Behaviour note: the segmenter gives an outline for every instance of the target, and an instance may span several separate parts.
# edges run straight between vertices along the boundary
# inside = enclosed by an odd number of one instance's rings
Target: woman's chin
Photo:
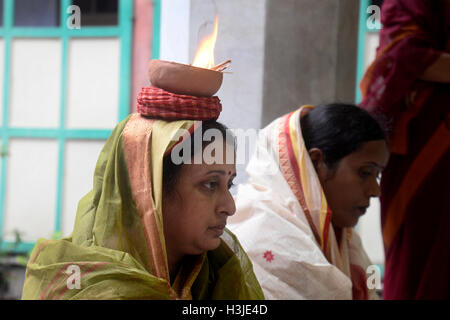
[[[347,222],[346,225],[347,228],[353,228],[358,224],[359,220],[360,217],[358,216],[356,217],[352,217],[352,219]]]
[[[211,238],[206,241],[205,240],[204,248],[205,246],[205,251],[209,251],[214,250],[218,248],[221,242],[220,238],[216,237],[218,238]]]
[[[334,227],[343,228],[353,228],[358,224],[360,216],[352,216],[351,218],[347,219],[344,221],[332,221]]]

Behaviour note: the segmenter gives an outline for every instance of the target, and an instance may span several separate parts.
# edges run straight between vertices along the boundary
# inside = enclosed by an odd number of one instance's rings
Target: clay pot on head
[[[177,94],[204,97],[211,97],[218,91],[222,83],[224,73],[204,68],[196,67],[178,63],[160,60],[151,60],[148,69],[148,74],[151,84],[166,91]]]

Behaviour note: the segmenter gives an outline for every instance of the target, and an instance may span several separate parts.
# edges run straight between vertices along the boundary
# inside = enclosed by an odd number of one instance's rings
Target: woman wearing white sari
[[[379,196],[378,176],[387,163],[389,157],[383,131],[375,120],[365,111],[353,105],[327,105],[318,107],[307,106],[277,119],[260,132],[255,152],[247,167],[249,182],[239,186],[236,198],[237,213],[230,221],[230,228],[239,238],[244,248],[252,260],[255,272],[267,299],[369,299],[377,297],[375,290],[367,288],[366,269],[371,263],[363,248],[359,236],[352,229],[370,204],[370,198]]]

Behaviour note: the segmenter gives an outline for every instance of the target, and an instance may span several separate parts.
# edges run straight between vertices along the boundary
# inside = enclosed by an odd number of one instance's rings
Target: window
[[[60,22],[60,0],[35,0],[31,1],[27,0],[14,0],[14,25],[19,27],[20,26],[34,27],[35,26],[59,26]]]
[[[0,0],[0,213],[0,239],[4,240],[1,245],[8,246],[14,239],[13,230],[21,231],[24,242],[17,250],[22,251],[30,250],[38,237],[51,237],[53,232],[60,232],[67,236],[72,230],[78,200],[92,187],[93,170],[100,150],[116,124],[129,114],[130,74],[133,2],[129,0],[94,0],[88,1],[56,0]],[[66,24],[72,13],[66,11],[73,4],[79,5],[81,10],[81,29],[71,28]]]
[[[82,19],[81,24],[87,26],[110,25],[117,25],[118,21],[118,0],[74,0],[71,2],[75,5],[79,6],[82,14]]]

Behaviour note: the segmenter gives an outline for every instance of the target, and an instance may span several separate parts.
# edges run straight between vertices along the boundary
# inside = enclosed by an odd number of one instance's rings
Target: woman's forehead
[[[346,157],[348,161],[354,164],[359,165],[365,165],[363,164],[372,165],[378,167],[381,169],[385,168],[389,159],[389,153],[385,140],[377,140],[373,141],[366,142],[356,151],[352,153]]]
[[[236,175],[236,168],[235,164],[209,164],[203,163],[201,164],[185,164],[182,169],[185,173],[187,175],[194,178],[197,177],[201,177],[209,175],[213,175],[215,174],[221,176],[228,177]]]
[[[208,144],[204,146],[201,150],[197,150],[192,158],[192,162],[195,164],[235,164],[236,160],[236,151],[233,145],[229,144],[224,141],[213,141]]]

